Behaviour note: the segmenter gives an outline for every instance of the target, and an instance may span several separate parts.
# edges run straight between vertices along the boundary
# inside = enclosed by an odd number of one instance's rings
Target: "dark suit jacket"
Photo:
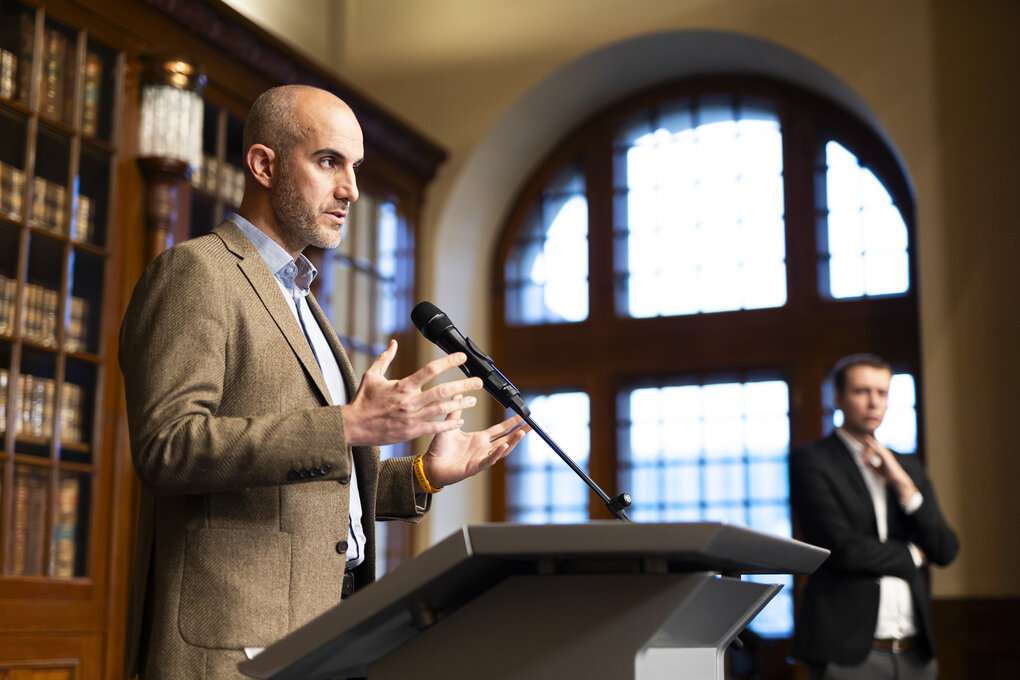
[[[132,457],[143,488],[128,626],[127,674],[139,664],[144,680],[167,678],[242,678],[236,668],[245,647],[264,647],[337,604],[345,568],[350,476],[357,470],[367,542],[365,563],[356,570],[359,584],[374,578],[374,519],[418,520],[410,458],[380,461],[378,448],[347,446],[341,407],[331,405],[326,385],[307,340],[262,257],[239,228],[225,221],[210,234],[170,248],[149,265],[137,284],[122,326],[119,358],[125,379]],[[356,378],[335,333],[311,295],[308,302],[340,365],[349,395],[355,394]]]
[[[821,567],[807,579],[798,615],[794,639],[794,656],[812,663],[832,662],[853,665],[863,661],[871,648],[879,607],[879,576],[897,576],[908,581],[915,609],[920,653],[929,659],[934,653],[930,604],[924,571],[915,566],[907,545],[910,541],[920,548],[931,563],[942,566],[951,563],[960,548],[955,534],[942,517],[933,488],[916,456],[894,454],[923,496],[923,503],[912,516],[904,513],[891,489],[888,495],[888,533],[886,542],[880,542],[873,502],[851,453],[835,433],[790,454],[790,497],[794,520],[799,526],[803,540],[832,551]]]

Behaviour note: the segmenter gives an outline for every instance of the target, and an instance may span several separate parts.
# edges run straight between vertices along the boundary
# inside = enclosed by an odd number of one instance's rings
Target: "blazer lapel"
[[[352,398],[358,386],[358,382],[352,365],[334,329],[313,294],[309,293],[306,299],[315,319],[322,331],[336,359],[344,380],[349,402]]]
[[[874,534],[878,537],[877,518],[874,511],[874,504],[870,493],[852,454],[844,443],[834,431],[830,436],[829,443],[829,449],[836,468],[836,478],[846,480],[857,502],[865,508],[870,516]]]
[[[230,221],[225,221],[212,230],[222,239],[229,250],[239,257],[238,266],[247,279],[265,307],[276,326],[285,338],[316,387],[323,404],[331,404],[328,389],[323,376],[310,345],[302,330],[298,321],[283,296],[276,279],[255,247],[239,228]]]

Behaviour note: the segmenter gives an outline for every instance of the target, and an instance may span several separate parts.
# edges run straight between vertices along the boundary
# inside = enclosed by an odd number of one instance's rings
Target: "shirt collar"
[[[234,212],[228,219],[241,229],[255,247],[275,277],[283,283],[286,289],[292,291],[296,295],[307,295],[311,284],[317,274],[317,270],[311,262],[303,253],[299,255],[296,262],[284,248],[247,220]]]
[[[835,429],[837,435],[850,451],[854,455],[855,459],[859,459],[863,453],[864,449],[864,445],[852,436],[841,427]]]

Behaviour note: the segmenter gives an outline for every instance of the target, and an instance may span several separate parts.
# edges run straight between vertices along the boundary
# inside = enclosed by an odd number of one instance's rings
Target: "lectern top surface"
[[[627,523],[616,521],[597,521],[584,524],[564,525],[530,525],[495,523],[469,526],[462,529],[465,548],[470,554],[522,559],[549,559],[591,556],[605,559],[632,558],[669,560],[671,571],[709,570],[742,573],[811,573],[827,558],[828,551],[792,539],[780,537],[737,526],[713,522],[687,523]]]

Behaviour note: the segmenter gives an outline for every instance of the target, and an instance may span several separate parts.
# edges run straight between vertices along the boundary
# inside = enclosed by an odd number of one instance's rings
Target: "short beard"
[[[292,248],[301,251],[308,245],[324,249],[332,249],[340,244],[342,237],[342,229],[334,232],[319,228],[317,221],[321,213],[307,203],[301,195],[291,178],[285,163],[281,163],[281,170],[278,183],[271,194],[271,207],[282,238],[286,240],[288,249]]]

